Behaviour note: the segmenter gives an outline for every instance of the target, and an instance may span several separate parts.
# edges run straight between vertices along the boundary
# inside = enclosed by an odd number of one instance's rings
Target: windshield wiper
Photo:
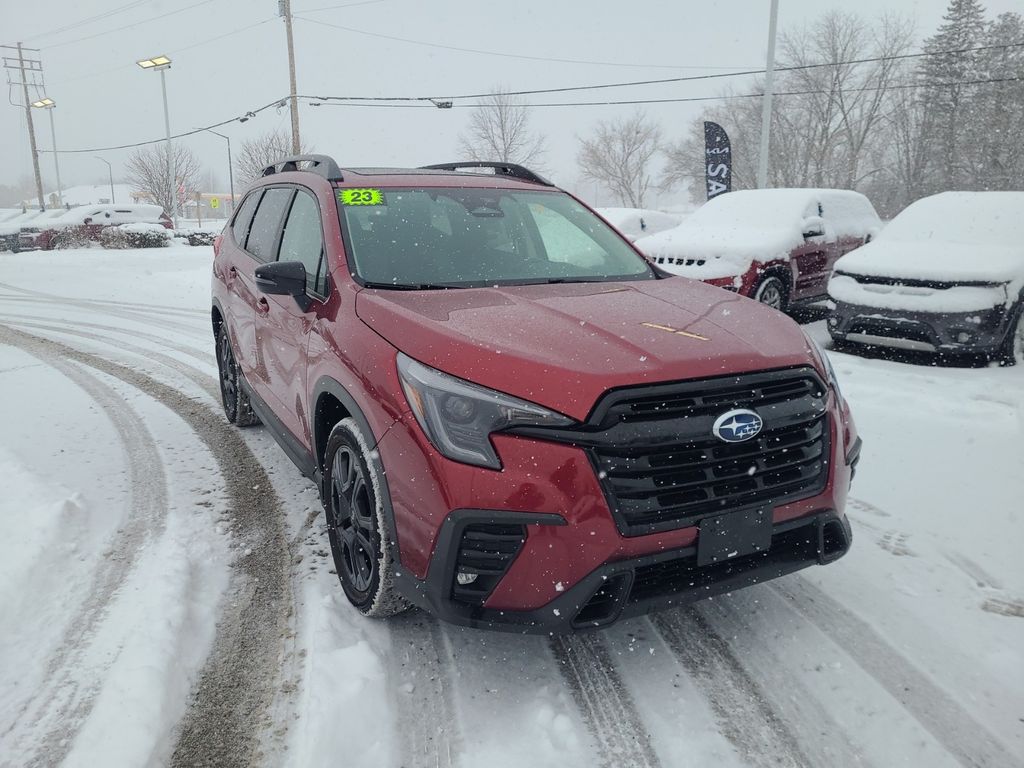
[[[463,285],[438,283],[417,283],[413,284],[403,283],[371,282],[363,282],[363,287],[374,289],[397,290],[407,291],[430,290],[453,289],[459,289],[467,287]]]

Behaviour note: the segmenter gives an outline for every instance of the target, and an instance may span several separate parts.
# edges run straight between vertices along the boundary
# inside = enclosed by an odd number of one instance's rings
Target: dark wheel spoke
[[[374,542],[376,538],[374,501],[362,462],[354,449],[347,445],[341,445],[335,453],[331,463],[329,526],[333,528],[341,555],[336,561],[342,581],[357,593],[367,593],[372,587],[377,568],[378,554]]]

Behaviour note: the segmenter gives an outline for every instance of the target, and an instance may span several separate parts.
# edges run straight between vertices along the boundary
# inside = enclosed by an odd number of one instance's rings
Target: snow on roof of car
[[[142,221],[157,222],[164,211],[161,206],[150,204],[95,204],[74,207],[54,221],[54,225],[73,225],[82,224],[86,218],[91,218],[97,223],[104,223],[100,220],[113,219],[118,223],[126,223],[132,221]]]
[[[879,239],[920,242],[929,241],[1016,247],[1024,254],[1024,192],[943,192],[914,202],[894,218]]]
[[[613,207],[595,209],[598,213],[616,228],[630,239],[634,240],[640,236],[649,235],[675,227],[682,221],[683,216],[656,210],[646,209]]]
[[[893,219],[876,240],[846,255],[837,262],[835,270],[857,274],[954,282],[1013,282],[1014,286],[1024,283],[1024,192],[945,192],[916,201]]]
[[[792,250],[804,242],[804,220],[819,216],[819,206],[823,217],[825,234],[831,237],[864,237],[875,234],[882,225],[868,198],[859,193],[847,190],[803,188],[779,188],[775,189],[743,190],[720,195],[705,204],[676,228],[639,239],[636,244],[648,256],[705,260],[699,267],[688,267],[684,274],[701,279],[709,279],[736,274],[748,268],[752,260],[786,259]]]

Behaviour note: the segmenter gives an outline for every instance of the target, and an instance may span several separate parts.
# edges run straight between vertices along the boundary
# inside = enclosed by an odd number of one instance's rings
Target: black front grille
[[[461,536],[452,583],[452,598],[475,605],[482,605],[500,580],[519,552],[526,538],[526,526],[518,525],[481,523],[466,526]],[[459,584],[459,574],[475,577],[467,583]]]
[[[637,535],[695,524],[702,517],[745,506],[774,505],[820,493],[827,479],[829,455],[829,424],[825,409],[826,388],[812,369],[802,368],[611,392],[595,410],[588,429],[576,436],[575,442],[588,449],[621,531],[626,535]],[[727,444],[712,434],[715,419],[733,408],[749,408],[760,414],[764,425],[761,434],[745,442]]]

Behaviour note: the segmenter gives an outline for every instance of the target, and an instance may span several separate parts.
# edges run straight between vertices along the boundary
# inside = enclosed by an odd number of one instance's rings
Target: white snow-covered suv
[[[827,290],[836,307],[827,324],[834,341],[945,353],[981,353],[1010,362],[1024,363],[1024,192],[946,192],[919,200],[906,208],[873,241],[838,260]]]

